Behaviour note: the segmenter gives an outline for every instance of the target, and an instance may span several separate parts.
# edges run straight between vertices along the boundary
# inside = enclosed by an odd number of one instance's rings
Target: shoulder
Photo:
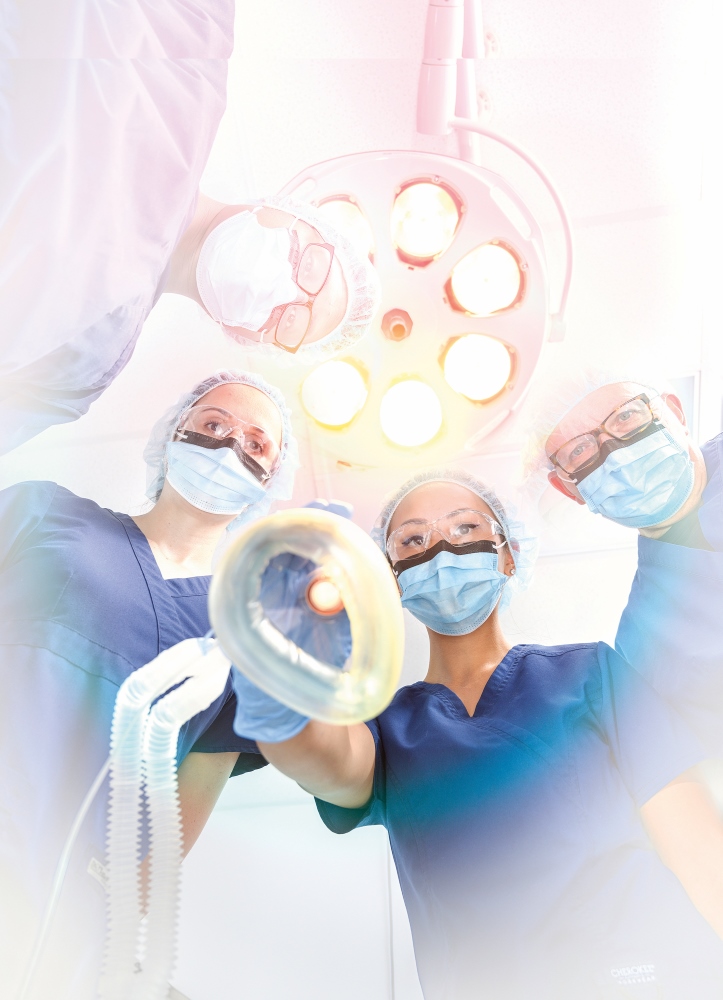
[[[63,489],[58,484],[50,481],[24,481],[0,490],[0,501],[5,508],[18,504],[23,506],[28,512],[49,507],[58,491]]]
[[[0,491],[0,525],[4,546],[8,548],[25,539],[40,525],[52,506],[59,487],[54,482],[32,481],[16,484]]]
[[[550,645],[527,644],[515,647],[518,652],[518,670],[525,672],[533,672],[561,673],[568,675],[594,670],[598,666],[600,652],[599,647],[604,644],[596,642]]]
[[[29,481],[16,484],[0,491],[0,521],[7,536],[26,538],[38,529],[51,533],[82,525],[87,526],[93,523],[118,523],[113,514],[90,499],[78,496],[71,491],[51,481]]]

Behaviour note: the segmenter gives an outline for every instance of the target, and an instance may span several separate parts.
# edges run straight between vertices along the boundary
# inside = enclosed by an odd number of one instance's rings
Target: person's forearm
[[[329,725],[312,720],[301,732],[291,739],[278,743],[258,742],[259,748],[268,761],[310,793],[331,803],[349,808],[363,806],[371,797],[375,756],[374,742],[368,727],[362,724],[349,727]]]
[[[723,826],[706,789],[689,775],[684,775],[666,787],[643,806],[641,813],[647,829],[661,859],[680,881],[692,903],[719,936],[723,940]]]
[[[178,791],[181,816],[183,852],[184,859],[198,839],[213,809],[233,770],[239,755],[237,751],[229,752],[211,753],[189,752],[178,768]],[[141,864],[141,886],[142,908],[146,913],[149,876],[150,855],[146,855]]]

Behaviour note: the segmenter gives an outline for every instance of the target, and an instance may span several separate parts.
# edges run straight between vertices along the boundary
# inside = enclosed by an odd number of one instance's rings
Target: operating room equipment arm
[[[688,771],[671,782],[642,806],[641,814],[652,843],[664,864],[676,875],[693,904],[719,936],[723,939],[723,824],[705,786],[698,780],[694,771]]]
[[[259,742],[259,748],[266,759],[282,772],[297,782],[302,788],[327,802],[346,808],[359,808],[367,803],[372,793],[375,758],[374,740],[367,725],[337,726],[313,720],[297,735],[283,742],[273,743]]]

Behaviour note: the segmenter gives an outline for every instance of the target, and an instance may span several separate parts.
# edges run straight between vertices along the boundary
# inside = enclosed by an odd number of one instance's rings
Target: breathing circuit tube
[[[61,856],[51,894],[19,1000],[26,998],[32,977],[37,969],[74,840],[96,794],[110,770],[107,850],[108,928],[99,995],[103,1000],[163,1000],[173,968],[182,841],[176,766],[177,735],[184,722],[210,705],[223,692],[231,662],[268,693],[298,711],[331,724],[349,724],[371,718],[385,708],[396,689],[403,657],[403,620],[397,587],[387,562],[367,534],[345,518],[313,508],[277,513],[249,525],[228,549],[213,580],[208,611],[219,641],[191,638],[168,649],[129,676],[118,691],[113,719],[110,756],[83,802]],[[353,646],[348,669],[339,670],[301,650],[273,626],[260,603],[261,578],[272,557],[288,552],[315,562],[324,581],[337,590],[350,618]],[[151,839],[148,926],[144,943],[141,929],[140,838],[143,785],[149,809]],[[308,593],[309,606],[320,614],[336,612],[317,608]],[[145,945],[142,969],[138,970],[136,958]]]

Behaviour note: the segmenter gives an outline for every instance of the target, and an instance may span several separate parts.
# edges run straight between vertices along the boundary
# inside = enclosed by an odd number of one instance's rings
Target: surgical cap
[[[284,351],[272,344],[258,343],[239,334],[231,329],[223,328],[230,337],[257,355],[273,357],[275,362],[289,365],[298,361],[310,365],[322,362],[353,346],[368,330],[380,303],[381,291],[378,275],[368,258],[360,255],[348,238],[336,229],[312,206],[284,198],[273,198],[254,203],[264,207],[276,208],[300,219],[318,230],[324,240],[334,246],[336,257],[340,263],[347,288],[347,308],[340,324],[324,338],[308,344],[304,344],[293,354]]]
[[[265,515],[270,508],[273,501],[290,499],[293,493],[295,471],[299,468],[298,446],[291,427],[291,413],[281,392],[257,374],[231,370],[220,370],[199,383],[189,391],[182,394],[174,405],[167,410],[154,426],[144,453],[147,466],[147,484],[146,495],[155,502],[160,495],[166,476],[166,445],[171,440],[184,415],[210,391],[222,384],[238,384],[251,386],[261,391],[275,403],[282,417],[282,436],[279,467],[269,482],[263,499],[247,507],[228,527],[232,530]]]
[[[606,385],[631,381],[649,389],[655,394],[672,390],[666,379],[642,361],[639,365],[625,361],[618,367],[602,364],[568,364],[562,372],[558,368],[551,377],[545,377],[545,372],[538,373],[535,384],[525,404],[523,424],[526,435],[526,443],[523,454],[524,491],[526,502],[532,503],[539,498],[547,484],[547,474],[554,468],[546,454],[546,443],[550,435],[561,420],[590,393]]]
[[[415,489],[426,483],[443,482],[461,485],[477,495],[490,509],[502,529],[515,565],[515,575],[509,579],[503,591],[500,608],[505,609],[514,594],[523,591],[529,586],[537,553],[537,540],[527,534],[521,521],[515,519],[511,504],[503,503],[495,492],[471,474],[453,469],[439,469],[420,473],[408,480],[393,493],[388,496],[372,531],[372,538],[386,555],[386,544],[389,526],[395,511],[404,498]]]

